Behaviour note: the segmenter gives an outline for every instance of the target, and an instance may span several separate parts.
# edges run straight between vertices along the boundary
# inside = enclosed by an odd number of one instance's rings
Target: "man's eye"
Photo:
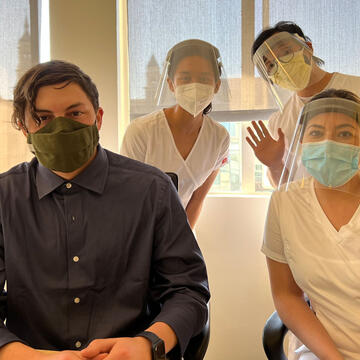
[[[74,117],[78,117],[82,115],[82,112],[80,111],[74,111],[70,114]]]
[[[50,120],[50,116],[48,115],[39,115],[38,117],[41,122],[45,122],[49,120]]]
[[[286,48],[285,50],[284,48],[283,55],[287,55],[293,52],[292,51],[290,48]]]
[[[273,76],[277,71],[277,68],[276,63],[272,62],[269,62],[265,64],[267,73],[269,76]]]
[[[287,63],[291,61],[294,55],[294,51],[293,53],[292,49],[288,48],[289,49],[284,49],[284,51],[280,54],[278,59],[283,63]]]

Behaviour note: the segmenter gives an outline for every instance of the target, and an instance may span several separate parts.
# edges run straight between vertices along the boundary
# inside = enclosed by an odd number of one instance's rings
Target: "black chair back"
[[[284,352],[283,343],[286,334],[288,330],[280,318],[276,310],[268,319],[265,325],[263,332],[263,347],[268,360],[288,360]]]
[[[201,332],[197,335],[192,338],[191,339],[187,347],[183,357],[184,360],[203,360],[205,356],[208,346],[210,338],[210,311],[209,314],[208,320],[205,326]]]
[[[5,290],[4,289],[0,295],[0,318],[3,323],[7,317],[7,294]]]
[[[170,172],[165,172],[165,174],[169,176],[173,183],[176,189],[177,191],[178,189],[178,175],[176,173]]]

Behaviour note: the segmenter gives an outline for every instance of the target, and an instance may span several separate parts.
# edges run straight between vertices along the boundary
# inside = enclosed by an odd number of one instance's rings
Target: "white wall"
[[[100,132],[100,141],[103,146],[110,150],[117,152],[119,148],[118,125],[118,110],[117,105],[118,101],[117,84],[117,48],[116,25],[116,0],[50,0],[50,36],[51,58],[65,60],[77,64],[85,73],[89,74],[99,90],[100,98],[100,104],[105,110],[102,128]]]
[[[264,255],[260,251],[264,224],[268,203],[268,197],[208,197],[205,201],[204,207],[196,230],[198,241],[206,261],[207,265],[212,296],[211,303],[211,338],[206,360],[234,359],[259,360],[265,360],[266,357],[262,349],[262,330],[267,318],[273,311],[273,307]]]

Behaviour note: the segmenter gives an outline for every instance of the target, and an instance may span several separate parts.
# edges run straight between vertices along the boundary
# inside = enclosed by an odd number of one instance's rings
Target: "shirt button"
[[[80,341],[77,341],[75,344],[76,348],[80,348],[82,344]]]
[[[75,263],[79,261],[79,257],[78,256],[74,256],[73,259],[73,260]]]
[[[74,298],[74,302],[75,304],[79,304],[80,303],[80,299],[81,298],[78,297]]]
[[[69,189],[73,186],[72,185],[71,183],[66,183],[66,188]]]

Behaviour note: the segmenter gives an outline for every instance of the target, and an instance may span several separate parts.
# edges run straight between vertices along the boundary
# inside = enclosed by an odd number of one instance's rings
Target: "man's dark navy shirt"
[[[97,156],[84,171],[70,181],[66,181],[38,163],[35,158],[29,163],[23,163],[0,175],[0,287],[7,281],[7,322],[0,327],[0,347],[12,341],[21,341],[35,348],[55,350],[82,349],[93,339],[136,335],[154,322],[160,321],[169,324],[177,335],[181,351],[184,351],[190,338],[202,329],[207,319],[207,303],[209,296],[205,265],[201,254],[175,190],[167,176],[155,168],[110,152],[98,146]]]

